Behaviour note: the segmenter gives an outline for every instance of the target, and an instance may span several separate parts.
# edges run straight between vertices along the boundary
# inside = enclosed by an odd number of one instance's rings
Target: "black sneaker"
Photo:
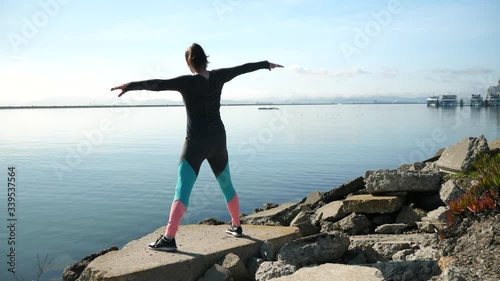
[[[232,225],[226,229],[226,233],[232,234],[232,235],[236,237],[240,237],[243,236],[242,231],[242,230],[241,226],[234,226]]]
[[[160,251],[176,251],[177,249],[175,238],[174,238],[167,240],[162,234],[159,239],[156,240],[156,242],[149,243],[148,246],[150,249]]]

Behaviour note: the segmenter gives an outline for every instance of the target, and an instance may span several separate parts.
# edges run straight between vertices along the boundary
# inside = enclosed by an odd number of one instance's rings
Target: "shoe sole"
[[[235,232],[233,232],[226,230],[226,233],[230,234],[236,237],[242,237],[243,235],[243,234]]]
[[[177,248],[156,248],[149,246],[147,247],[152,250],[159,251],[170,252],[177,251]]]

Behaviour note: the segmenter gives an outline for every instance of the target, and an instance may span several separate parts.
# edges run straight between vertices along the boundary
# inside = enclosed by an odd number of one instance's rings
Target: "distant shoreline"
[[[79,108],[111,108],[134,107],[184,107],[184,104],[168,104],[164,105],[60,105],[62,106],[54,105],[44,105],[22,106],[0,106],[0,109],[50,109]],[[390,105],[413,104],[424,104],[426,103],[404,102],[393,103],[389,102],[386,103],[382,102],[377,103],[271,103],[267,104],[263,103],[259,104],[252,103],[250,104],[246,103],[238,104],[221,104],[221,106],[278,106],[301,105]]]

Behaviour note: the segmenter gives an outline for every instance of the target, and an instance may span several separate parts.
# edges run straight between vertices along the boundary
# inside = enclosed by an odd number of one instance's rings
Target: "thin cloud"
[[[398,75],[399,73],[399,69],[395,67],[391,67],[383,66],[381,68],[381,73],[383,76],[390,77],[394,77]]]
[[[464,83],[464,79],[471,78],[479,76],[490,75],[495,71],[489,68],[481,67],[469,67],[471,68],[455,69],[443,68],[439,68],[433,69],[431,74],[425,77],[427,80],[439,82],[448,83],[457,82],[457,79]]]
[[[474,75],[489,74],[494,72],[492,69],[480,67],[474,67],[476,68],[455,69],[448,69],[444,68],[436,69],[433,70],[433,73],[444,75],[448,75],[454,77],[463,76]]]
[[[353,77],[359,75],[367,75],[371,73],[360,68],[354,67],[349,69],[341,70],[335,70],[320,68],[311,68],[295,65],[288,67],[296,73],[302,74],[315,75],[321,75],[333,77],[338,78],[348,78]]]

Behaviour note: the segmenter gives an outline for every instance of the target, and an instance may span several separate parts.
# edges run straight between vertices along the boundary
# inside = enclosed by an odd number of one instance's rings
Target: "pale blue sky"
[[[237,78],[225,86],[222,98],[226,100],[255,101],[292,101],[304,99],[324,98],[332,101],[336,98],[381,95],[417,97],[451,92],[467,98],[473,93],[484,93],[487,87],[496,84],[500,76],[500,1],[313,1],[291,0],[259,1],[227,0],[193,1],[111,1],[43,0],[34,1],[0,0],[0,75],[2,90],[0,105],[17,104],[58,103],[117,103],[116,94],[108,91],[113,86],[130,81],[154,78],[167,78],[189,73],[182,54],[191,42],[199,42],[210,56],[210,68],[226,67],[254,61],[267,60],[285,65],[284,69],[260,71]],[[180,101],[180,95],[174,92],[151,93],[138,96],[128,102],[140,102],[144,99],[166,99]]]

